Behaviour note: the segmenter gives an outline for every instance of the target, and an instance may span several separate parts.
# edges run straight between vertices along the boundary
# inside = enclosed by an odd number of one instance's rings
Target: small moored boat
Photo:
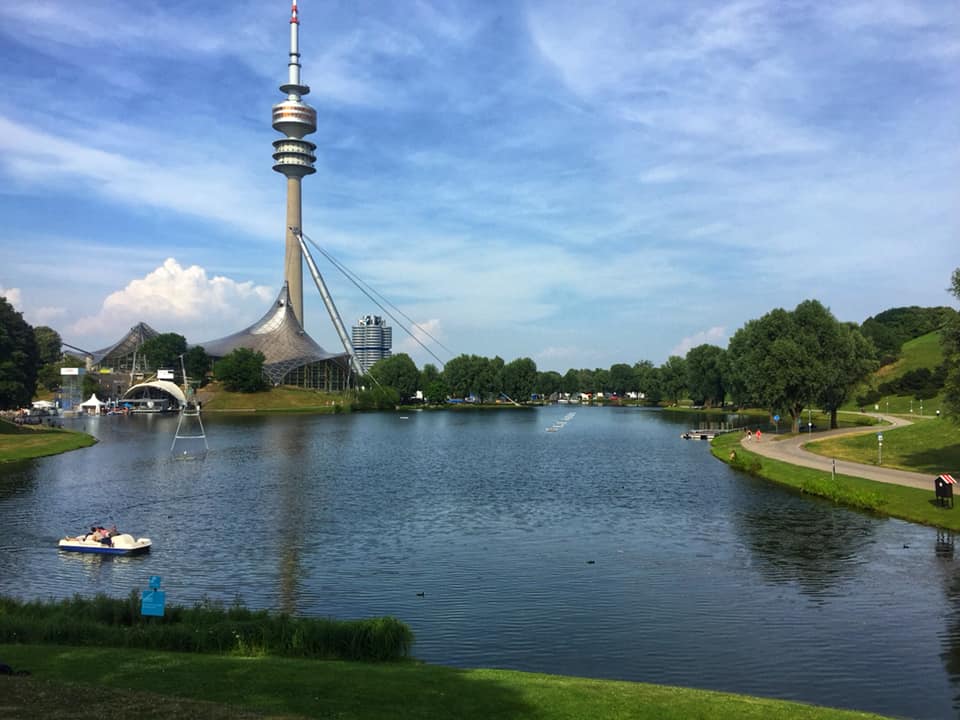
[[[58,542],[59,550],[78,552],[119,555],[131,555],[149,551],[152,544],[150,539],[142,537],[136,538],[126,533],[116,533],[100,535],[98,532],[72,537],[65,537]]]

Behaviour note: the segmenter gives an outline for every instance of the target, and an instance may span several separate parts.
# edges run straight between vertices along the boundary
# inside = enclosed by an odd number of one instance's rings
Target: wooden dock
[[[681,434],[681,438],[686,439],[706,440],[711,441],[717,436],[723,434],[740,431],[742,428],[725,427],[723,428],[704,428],[687,430]]]

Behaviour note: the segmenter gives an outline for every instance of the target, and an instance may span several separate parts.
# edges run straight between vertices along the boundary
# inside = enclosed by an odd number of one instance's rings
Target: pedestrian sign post
[[[780,418],[779,414],[775,414],[773,417],[774,423],[775,421],[776,432],[778,435],[779,427],[779,422]]]

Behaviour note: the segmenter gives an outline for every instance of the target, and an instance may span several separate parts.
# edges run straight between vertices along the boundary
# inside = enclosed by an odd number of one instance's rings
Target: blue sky
[[[840,319],[858,322],[891,306],[951,304],[946,288],[960,256],[960,2],[876,0],[825,3],[764,0],[737,2],[345,2],[300,0],[302,76],[318,114],[317,172],[302,184],[305,232],[457,353],[533,358],[542,370],[650,360],[658,363],[703,341],[721,345],[750,318],[815,297]],[[282,284],[285,180],[272,170],[270,106],[283,99],[289,32],[289,0],[83,0],[3,0],[0,13],[0,289],[31,323],[52,325],[70,343],[92,350],[111,343],[139,319],[198,343],[235,331],[259,318]],[[346,324],[378,309],[316,253]],[[337,338],[308,275],[304,283],[306,328],[326,349],[338,350]],[[419,365],[432,359],[395,327],[395,351],[409,351]]]

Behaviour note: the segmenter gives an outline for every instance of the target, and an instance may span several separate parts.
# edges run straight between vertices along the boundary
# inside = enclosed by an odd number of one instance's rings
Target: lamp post
[[[812,408],[808,406],[808,434],[812,434]]]
[[[922,418],[923,414],[923,401],[921,398],[920,403],[920,415]]]
[[[882,433],[877,433],[878,445],[878,465],[882,465],[882,447],[883,437]]]

